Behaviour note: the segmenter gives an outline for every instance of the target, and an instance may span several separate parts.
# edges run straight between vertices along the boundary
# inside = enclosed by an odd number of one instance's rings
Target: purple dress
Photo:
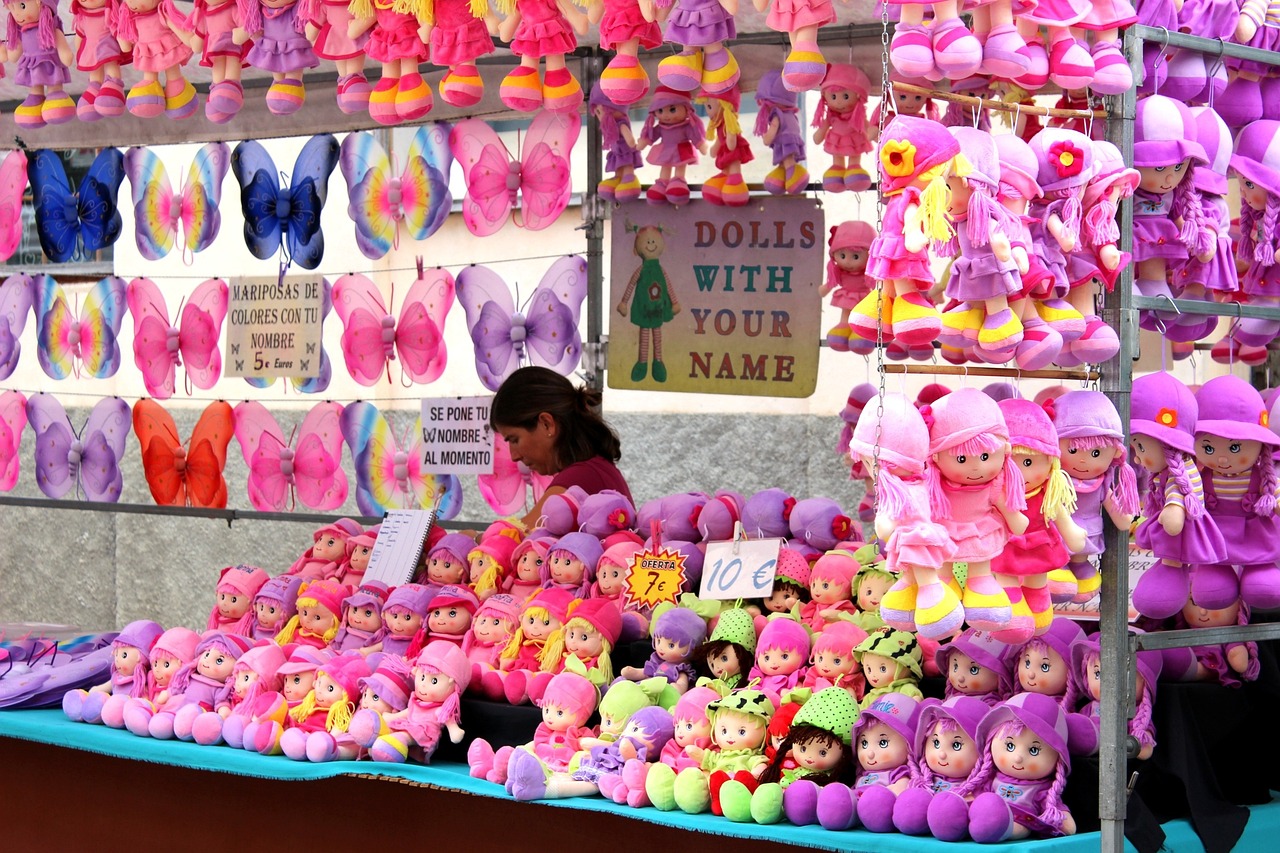
[[[885,772],[870,772],[859,769],[856,775],[855,788],[872,787],[888,787],[910,775],[910,764],[904,764]]]
[[[622,126],[629,125],[629,119],[626,115],[609,111],[602,122],[602,135],[608,147],[605,171],[615,172],[623,168],[640,168],[643,164],[643,159],[639,150],[628,144],[621,131]],[[608,123],[608,130],[603,126]]]
[[[1212,291],[1225,292],[1237,292],[1240,288],[1230,232],[1231,214],[1225,199],[1218,195],[1202,194],[1202,208],[1206,222],[1212,225],[1218,236],[1214,257],[1207,264],[1194,257],[1189,257],[1186,263],[1175,271],[1173,285],[1179,291],[1188,285],[1199,284]]]
[[[1180,240],[1178,227],[1174,222],[1172,212],[1173,192],[1158,195],[1139,189],[1134,194],[1133,226],[1134,230],[1133,260],[1139,263],[1151,259],[1186,260],[1188,256],[1187,248]]]
[[[1280,263],[1270,265],[1266,265],[1254,260],[1250,264],[1245,273],[1240,279],[1240,287],[1246,295],[1251,296],[1275,297],[1280,296]]]
[[[20,30],[22,56],[18,59],[14,82],[23,87],[42,86],[61,86],[69,82],[70,76],[66,65],[62,63],[55,46],[47,48],[41,46],[38,25],[34,24]]]
[[[956,239],[959,248],[958,255],[952,263],[951,272],[945,291],[947,297],[964,301],[983,301],[1003,296],[1008,298],[1021,292],[1021,280],[1017,270],[1017,264],[1012,255],[1005,262],[997,258],[990,244],[980,247],[974,246],[965,227],[967,217],[954,217],[956,225]]]
[[[905,279],[932,284],[934,279],[930,264],[927,248],[917,252],[908,252],[904,235],[904,220],[907,207],[920,202],[920,191],[914,187],[908,187],[899,194],[889,198],[885,207],[881,231],[874,240],[869,250],[869,260],[866,274],[877,281]]]
[[[664,661],[653,654],[645,663],[643,671],[646,678],[662,676],[666,678],[670,683],[676,683],[681,675],[685,675],[691,684],[698,676],[692,664],[688,663],[672,663]]]
[[[1187,517],[1181,534],[1175,537],[1167,534],[1156,515],[1144,519],[1135,532],[1135,538],[1139,547],[1151,550],[1156,558],[1176,561],[1188,565],[1222,563],[1227,552],[1227,548],[1215,519],[1206,511],[1199,519]],[[1159,490],[1166,497],[1162,506],[1182,505],[1183,497],[1172,477],[1164,470],[1155,475],[1149,488]],[[1199,488],[1200,474],[1193,466],[1186,466],[1193,490]]]
[[[1077,497],[1076,510],[1072,516],[1074,522],[1086,532],[1086,546],[1076,556],[1101,554],[1104,550],[1104,542],[1103,503],[1108,492],[1107,486],[1112,477],[1110,471],[1092,480],[1081,480],[1071,478]]]
[[[1240,566],[1275,565],[1277,561],[1277,544],[1280,540],[1280,519],[1273,515],[1268,517],[1256,514],[1253,510],[1254,499],[1249,496],[1258,494],[1260,482],[1259,466],[1255,465],[1249,477],[1248,491],[1242,501],[1217,496],[1215,489],[1215,473],[1210,469],[1204,469],[1201,473],[1204,481],[1206,510],[1216,524],[1226,545],[1225,558],[1217,562]]]
[[[1044,804],[1053,783],[1053,777],[1031,781],[1019,779],[997,772],[989,788],[1008,804],[1013,813],[1014,821],[1039,836],[1062,836],[1063,831],[1061,826],[1053,826],[1044,822],[1040,817],[1044,809]]]
[[[1055,213],[1061,216],[1067,200],[1059,197],[1046,203],[1039,202],[1033,203],[1028,210],[1033,219],[1028,224],[1035,251],[1029,254],[1039,257],[1053,281],[1051,296],[1064,297],[1069,289],[1069,281],[1066,272],[1067,257],[1057,240],[1048,230],[1047,223],[1050,217]],[[1042,288],[1049,295],[1048,289]]]
[[[674,167],[698,162],[698,153],[696,145],[703,140],[696,120],[691,111],[688,118],[679,124],[671,125],[656,124],[653,132],[657,134],[656,141],[647,154],[647,162],[653,165]]]
[[[402,637],[388,634],[383,637],[382,652],[392,654],[402,657],[406,656],[413,639],[412,635],[408,637]]]
[[[760,106],[764,114],[761,119],[766,125],[776,118],[778,122],[778,128],[771,145],[773,156],[773,165],[779,165],[790,156],[798,163],[806,161],[805,140],[801,127],[798,110],[781,108],[775,105],[766,103]]]
[[[385,628],[381,628],[375,632],[369,632],[344,626],[340,629],[330,644],[330,649],[336,653],[359,650],[382,641],[385,634]]]
[[[223,682],[219,682],[197,673],[193,672],[190,676],[188,684],[183,694],[172,698],[165,706],[163,710],[172,712],[186,705],[197,704],[205,710],[210,711],[214,710],[218,696],[227,687]]]
[[[288,73],[319,66],[319,62],[311,43],[299,29],[297,18],[297,4],[279,8],[262,7],[263,31],[247,55],[247,62],[254,67],[274,73]]]
[[[664,35],[666,40],[687,47],[701,47],[736,38],[736,27],[734,19],[724,8],[718,0],[678,0],[667,21]],[[658,6],[669,5],[660,1]]]

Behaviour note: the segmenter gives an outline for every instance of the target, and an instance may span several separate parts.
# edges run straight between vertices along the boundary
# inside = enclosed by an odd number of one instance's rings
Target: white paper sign
[[[386,514],[382,523],[364,576],[365,580],[378,580],[390,587],[401,585],[410,581],[413,575],[430,529],[434,520],[434,510],[390,510]]]
[[[771,594],[776,573],[778,556],[784,540],[778,539],[725,541],[708,543],[705,556],[699,598],[719,600],[754,599],[766,597]]]
[[[224,375],[251,378],[297,377],[314,378],[321,374],[321,341],[325,284],[322,277],[316,276],[288,276],[282,279],[273,276],[245,277],[231,281],[226,328]]]
[[[494,437],[488,421],[493,396],[472,397],[424,398],[421,405],[422,441],[422,470],[427,473],[461,475],[492,474],[494,469]]]

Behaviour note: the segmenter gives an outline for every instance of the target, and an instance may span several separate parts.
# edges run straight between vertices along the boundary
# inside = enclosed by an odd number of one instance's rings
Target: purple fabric
[[[15,82],[22,87],[43,86],[60,87],[70,81],[69,71],[58,55],[56,47],[46,48],[40,47],[39,26],[34,25],[21,30],[21,46],[22,54],[18,61],[15,76]]]
[[[734,19],[717,0],[678,0],[666,23],[665,40],[687,47],[701,47],[735,38],[736,28]]]
[[[1021,281],[1016,262],[1012,256],[1007,261],[1000,261],[995,255],[990,244],[982,247],[973,246],[964,221],[958,221],[956,231],[960,254],[953,262],[945,293],[947,297],[967,301],[980,301],[1004,296],[1008,297],[1020,293]]]
[[[1220,196],[1204,194],[1202,198],[1202,207],[1207,225],[1211,225],[1218,235],[1214,257],[1207,264],[1192,257],[1174,273],[1173,286],[1179,289],[1194,284],[1200,284],[1213,291],[1226,292],[1238,292],[1240,287],[1230,233],[1231,216],[1226,200]]]
[[[1244,566],[1253,565],[1274,565],[1277,561],[1276,543],[1280,541],[1280,519],[1275,516],[1262,516],[1253,512],[1250,499],[1247,494],[1244,501],[1220,499],[1215,495],[1211,470],[1202,468],[1201,474],[1204,481],[1205,508],[1216,524],[1226,545],[1226,558],[1215,562]],[[1258,492],[1259,478],[1256,467],[1250,479],[1249,492]]]
[[[777,119],[779,124],[771,146],[774,165],[780,165],[787,157],[793,157],[798,162],[803,162],[806,158],[804,135],[800,125],[799,113],[794,110],[782,110],[767,104],[763,109],[769,110],[771,114],[769,120]]]
[[[646,678],[662,676],[672,683],[676,683],[682,674],[686,676],[691,683],[696,680],[697,674],[692,664],[686,663],[675,664],[661,660],[653,654],[645,664],[643,670]]]
[[[1103,532],[1103,505],[1111,475],[1109,471],[1091,481],[1071,479],[1076,492],[1077,507],[1071,518],[1086,531],[1087,538],[1085,548],[1079,553],[1086,555],[1100,554],[1104,551]]]
[[[1187,517],[1181,534],[1175,537],[1168,535],[1158,521],[1158,516],[1144,519],[1135,532],[1135,538],[1139,547],[1150,549],[1157,558],[1174,560],[1187,564],[1213,564],[1221,562],[1227,547],[1214,517],[1207,512],[1198,519]],[[1150,488],[1157,489],[1162,496],[1169,476],[1165,471],[1156,475]]]
[[[867,772],[860,769],[856,776],[855,787],[887,787],[910,775],[910,763],[899,766],[886,773],[876,772]]]
[[[264,6],[262,10],[263,31],[247,55],[247,61],[254,67],[275,73],[286,73],[317,67],[319,63],[309,39],[295,29],[297,4],[277,9]]]

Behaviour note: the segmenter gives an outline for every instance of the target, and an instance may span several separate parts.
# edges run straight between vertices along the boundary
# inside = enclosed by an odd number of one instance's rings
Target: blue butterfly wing
[[[324,242],[321,227],[321,214],[327,195],[328,181],[338,161],[340,147],[332,134],[322,134],[314,137],[305,144],[297,159],[291,179],[289,214],[285,227],[287,247],[291,258],[304,269],[315,269],[323,258]]]
[[[38,236],[44,254],[57,263],[67,262],[75,254],[79,233],[79,221],[75,194],[67,177],[62,159],[56,151],[42,150],[33,151],[28,161],[28,177],[31,188]]]
[[[114,244],[122,232],[122,220],[117,203],[120,188],[125,175],[124,157],[121,151],[115,148],[106,148],[97,155],[81,184],[78,201],[78,211],[82,241],[86,252],[94,252]]]
[[[261,144],[253,140],[247,140],[238,144],[232,155],[232,170],[241,188],[241,201],[246,246],[254,256],[263,259],[271,258],[279,249],[282,235],[282,227],[277,214],[277,203],[280,197],[280,187],[274,162]]]

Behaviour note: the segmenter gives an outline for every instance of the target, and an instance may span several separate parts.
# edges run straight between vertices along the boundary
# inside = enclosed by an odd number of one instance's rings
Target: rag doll
[[[297,576],[285,574],[271,579],[265,582],[253,598],[253,609],[255,616],[250,635],[254,641],[273,640],[286,623],[296,614],[296,603],[303,580]]]
[[[815,112],[813,142],[822,145],[824,151],[832,157],[832,165],[823,174],[823,189],[828,192],[861,191],[871,188],[870,174],[861,166],[861,156],[874,150],[867,118],[867,102],[871,85],[865,74],[852,64],[830,64],[820,86],[821,99]]]
[[[651,50],[660,46],[663,40],[661,29],[655,20],[646,17],[642,3],[637,0],[592,0],[587,6],[588,21],[598,27],[600,48],[617,52],[601,72],[600,84],[605,97],[616,104],[626,107],[641,100],[649,91],[650,81],[638,58],[639,48]]]
[[[1075,712],[1080,698],[1075,681],[1070,678],[1073,649],[1085,640],[1085,635],[1077,623],[1065,617],[1055,617],[1048,631],[1030,640],[1013,651],[1012,659],[1016,670],[1015,694],[1030,692],[1048,696],[1058,703],[1067,714]]]
[[[798,94],[784,86],[780,71],[769,69],[764,72],[757,85],[756,98],[759,109],[754,132],[772,152],[773,169],[764,177],[764,188],[771,194],[797,195],[804,192],[808,185],[809,173],[803,164],[806,158],[805,141],[799,109]]]
[[[1013,78],[1013,82],[1028,92],[1035,92],[1051,82],[1064,91],[1078,90],[1090,85],[1097,70],[1093,57],[1086,42],[1076,37],[1069,28],[1079,24],[1089,14],[1090,4],[1081,0],[1067,0],[1061,3],[1037,4],[1033,9],[1019,7],[1016,25],[1018,33],[1026,44],[1029,61],[1027,71]],[[1046,35],[1043,39],[1038,30],[1045,27]]]
[[[655,0],[652,7],[645,5],[641,7],[646,19],[661,18],[664,22],[664,39],[681,47],[681,53],[662,59],[657,70],[660,85],[682,92],[695,92],[700,90],[709,94],[717,94],[734,86],[740,78],[740,66],[725,42],[736,37],[735,16],[738,4],[737,0]]]
[[[950,584],[954,562],[967,562],[967,576],[961,599],[967,624],[979,630],[999,630],[1007,625],[1012,614],[1008,595],[991,573],[991,562],[1003,551],[1011,536],[1024,533],[1028,524],[1023,486],[1009,442],[1009,432],[998,404],[979,390],[962,387],[921,410],[930,431],[928,451],[931,464],[926,465],[924,475],[927,483],[933,519],[949,533],[955,549],[944,565],[944,575]]]
[[[63,713],[73,721],[94,723],[103,722],[105,716],[122,719],[124,704],[128,698],[148,698],[148,686],[152,649],[165,630],[152,620],[137,620],[126,625],[112,643],[112,653],[109,678],[106,682],[92,686],[89,690],[73,689],[64,694],[62,704]],[[115,706],[109,715],[104,711],[108,704]]]
[[[460,533],[446,534],[427,554],[425,565],[426,569],[423,583],[434,586],[459,585],[467,582],[469,575],[469,564],[468,557],[477,544],[471,537]]]
[[[482,688],[487,695],[494,695],[501,687],[501,695],[511,704],[520,704],[533,699],[529,692],[530,684],[548,662],[553,668],[561,662],[563,650],[563,627],[574,601],[572,594],[560,589],[543,589],[525,602],[515,631],[500,655],[498,670],[483,673]],[[537,679],[541,687],[546,679]]]
[[[28,90],[27,96],[15,110],[14,119],[18,127],[29,130],[65,123],[76,117],[78,107],[63,88],[70,79],[68,67],[75,58],[63,32],[63,26],[57,11],[57,0],[7,0],[6,4],[9,14],[6,43],[6,59],[16,63],[15,82]]]
[[[703,121],[694,110],[692,98],[685,92],[664,85],[659,87],[651,98],[646,119],[639,140],[639,151],[650,149],[646,157],[647,162],[660,167],[659,177],[645,194],[650,203],[684,204],[689,200],[689,190],[685,177],[687,166],[698,163],[698,155],[707,151]]]
[[[330,649],[339,654],[349,651],[359,651],[381,645],[387,631],[383,621],[382,611],[389,595],[386,585],[376,581],[369,581],[343,600],[343,614],[340,627],[330,644]]]
[[[587,533],[575,532],[564,535],[552,545],[542,566],[542,588],[558,588],[571,593],[573,598],[585,597],[595,579],[596,569],[603,550],[599,539]]]
[[[350,519],[341,519],[335,523],[319,528],[313,535],[313,545],[307,549],[289,569],[286,574],[299,576],[306,580],[339,577],[343,570],[343,563],[346,558],[346,542],[349,538],[360,534],[362,530],[358,524]]]
[[[879,616],[886,624],[902,630],[917,630],[926,637],[939,638],[955,633],[966,618],[958,595],[938,578],[938,569],[954,555],[948,531],[932,520],[926,466],[930,440],[925,419],[912,403],[902,394],[886,394],[878,400],[877,415],[863,415],[855,429],[849,448],[869,471],[875,471],[878,502],[875,523],[875,535],[883,542],[887,558],[886,569],[899,577],[879,601]]]
[[[448,68],[439,85],[441,98],[453,107],[466,108],[480,103],[484,93],[483,79],[476,65],[478,59],[493,52],[495,48],[491,36],[497,32],[497,19],[492,15],[488,3],[480,0],[433,0],[431,7],[434,20],[430,35],[432,64]]]
[[[1156,745],[1154,724],[1152,716],[1163,660],[1161,652],[1142,650],[1136,654],[1136,708],[1128,723],[1128,733],[1139,742],[1138,760],[1150,759]],[[1089,699],[1080,712],[1100,725],[1101,711],[1101,658],[1100,641],[1096,635],[1073,647],[1072,676],[1077,682],[1077,692]]]
[[[381,608],[384,631],[380,642],[370,647],[370,652],[379,651],[403,657],[409,657],[411,647],[427,618],[437,592],[428,586],[412,583],[402,585],[391,590]]]
[[[755,493],[744,502],[742,509],[741,522],[747,536],[757,538],[787,538],[790,534],[789,518],[797,500],[781,488],[769,488]]]
[[[648,635],[648,622],[644,616],[628,607],[625,591],[627,586],[626,578],[636,555],[643,551],[643,546],[630,540],[606,547],[597,566],[596,579],[588,593],[588,598],[606,602],[619,612],[622,622],[620,638],[624,643],[644,638]]]
[[[952,810],[962,816],[967,812],[967,801],[962,798],[938,795],[951,792],[967,781],[979,764],[978,726],[990,707],[973,696],[957,695],[940,702],[931,698],[921,704],[913,745],[913,760],[909,787],[899,795],[893,807],[893,825],[900,833],[916,836],[935,834],[940,840],[954,841],[963,840],[965,832],[955,832],[957,822],[949,820]]]
[[[76,105],[77,117],[84,121],[95,121],[101,118],[119,116],[125,111],[125,97],[121,67],[132,59],[120,46],[112,30],[117,4],[115,0],[72,0],[70,7],[74,31],[78,37],[75,59],[77,70],[88,73],[88,83]]]
[[[796,550],[783,546],[779,550],[773,586],[769,597],[762,600],[763,609],[770,613],[797,614],[800,608],[809,603],[809,586],[812,568],[807,560]]]
[[[1228,552],[1222,533],[1206,509],[1204,485],[1195,459],[1196,445],[1194,437],[1199,409],[1193,393],[1171,374],[1162,372],[1135,378],[1131,396],[1130,445],[1135,463],[1148,474],[1141,522],[1134,533],[1137,546],[1151,550],[1157,561],[1141,575],[1133,591],[1133,605],[1141,615],[1162,620],[1179,612],[1192,593],[1191,570],[1193,566],[1221,564]],[[1225,592],[1236,586],[1234,572],[1229,579],[1223,574],[1220,585]]]
[[[600,124],[602,144],[606,152],[605,170],[611,175],[598,183],[597,192],[603,199],[624,203],[640,198],[641,187],[635,171],[644,165],[626,107],[609,98],[602,87],[602,83],[598,82],[593,86],[588,103],[589,108]]]
[[[600,599],[586,599],[570,610],[563,634],[563,660],[556,662],[544,662],[543,676],[564,668],[584,674],[603,691],[615,680],[611,656],[618,643],[622,626],[621,613],[607,601]],[[539,695],[542,691],[530,691]]]
[[[769,696],[776,706],[780,704],[782,695],[799,686],[805,677],[811,648],[810,636],[804,625],[787,616],[779,616],[768,621],[758,638],[754,665],[750,670],[748,683],[754,685]]]
[[[163,114],[172,119],[185,119],[195,114],[198,104],[195,88],[184,76],[182,68],[194,54],[182,38],[188,34],[189,24],[172,0],[122,0],[117,11],[114,31],[122,50],[131,52],[133,68],[143,73],[142,80],[129,90],[125,104],[130,113],[140,118],[153,118]],[[163,87],[160,82],[162,74],[164,78]]]
[[[542,719],[536,728],[532,741],[517,748],[532,753],[552,773],[566,771],[581,748],[581,739],[594,736],[595,730],[585,725],[598,705],[598,691],[586,677],[572,672],[562,672],[552,679],[539,703]],[[505,746],[496,751],[484,738],[477,738],[468,746],[467,759],[471,776],[504,785],[509,783],[509,766],[516,748]]]
[[[280,755],[280,740],[291,719],[290,714],[313,692],[319,667],[334,657],[331,652],[303,645],[294,645],[285,663],[276,670],[282,682],[279,693],[260,696],[249,710],[248,720],[240,732],[224,727],[224,738],[239,736],[243,749],[266,755]]]
[[[189,21],[189,34],[186,40],[193,52],[200,55],[199,65],[211,69],[211,82],[205,106],[206,118],[215,123],[222,124],[234,118],[242,108],[244,95],[241,76],[250,47],[247,43],[236,43],[235,30],[244,26],[243,12],[237,0],[196,0]]]
[[[428,765],[445,732],[453,743],[460,743],[465,733],[461,727],[461,698],[471,679],[471,664],[459,646],[444,640],[433,640],[425,646],[415,660],[412,671],[413,693],[403,710],[381,715],[371,710],[357,711],[351,722],[350,732],[357,745],[368,749],[372,760],[402,763],[409,759]]]
[[[819,297],[831,296],[831,305],[840,310],[840,321],[826,333],[827,344],[835,352],[851,351],[866,356],[874,349],[874,343],[853,335],[848,322],[850,314],[857,304],[871,292],[872,284],[866,274],[870,247],[877,233],[870,224],[860,221],[846,221],[830,229],[828,245],[828,258],[826,283],[819,289]]]
[[[788,34],[790,48],[781,70],[781,80],[790,91],[798,92],[818,88],[823,82],[828,67],[818,45],[818,34],[821,26],[836,23],[835,5],[829,0],[798,4],[774,0],[755,0],[754,5],[759,12],[768,9],[766,22],[770,29]]]
[[[461,648],[480,603],[476,596],[468,587],[448,585],[442,588],[432,597],[426,617],[409,646],[406,657],[415,658],[429,642],[440,641],[451,643]]]
[[[946,78],[957,80],[966,78],[978,72],[983,61],[983,46],[960,18],[957,0],[942,0],[930,4],[890,0],[889,4],[901,10],[890,46],[890,58],[895,69],[905,75],[936,80]],[[932,9],[932,19],[929,25],[924,24],[925,9]]]
[[[633,529],[636,524],[637,514],[632,500],[626,495],[614,489],[604,489],[586,497],[580,509],[578,523],[578,531],[594,536],[600,540],[602,547],[607,547],[625,539],[630,539],[634,536]]]
[[[206,630],[219,630],[251,636],[256,617],[253,606],[254,597],[269,580],[269,576],[263,569],[251,566],[239,565],[225,568],[221,571],[216,590],[216,602],[207,619]]]
[[[332,658],[317,668],[314,689],[298,706],[289,712],[290,724],[281,735],[279,747],[285,756],[297,761],[306,760],[323,761],[332,760],[336,751],[336,734],[345,733],[348,729],[360,696],[359,679],[369,676],[372,671],[363,655],[349,653]]]
[[[569,0],[500,0],[497,9],[506,16],[499,25],[498,34],[520,60],[520,65],[503,79],[500,91],[502,102],[511,109],[523,112],[532,112],[543,109],[553,112],[568,112],[577,110],[583,99],[582,87],[566,66],[565,56],[578,48],[576,34],[585,35],[589,26],[587,16]],[[539,62],[545,64],[545,78],[539,79]]]
[[[833,686],[845,689],[857,702],[862,700],[867,684],[854,650],[867,636],[866,632],[851,622],[838,621],[830,624],[814,638],[809,668],[801,685],[816,692]]]
[[[390,125],[419,119],[429,113],[433,105],[433,98],[430,88],[420,73],[420,64],[429,58],[427,29],[431,19],[430,4],[424,0],[397,3],[392,0],[351,0],[348,8],[352,18],[347,34],[348,38],[358,42],[365,37],[364,52],[367,57],[381,64],[382,73],[379,81],[368,95],[369,116],[381,124]]]
[[[187,628],[179,626],[166,630],[156,641],[149,654],[150,666],[147,676],[145,698],[158,706],[167,701],[169,688],[175,674],[195,658],[195,651],[201,640],[201,635]],[[131,697],[124,697],[124,703],[117,710],[115,700],[109,700],[103,711],[103,723],[113,728],[124,728],[123,712]]]
[[[288,621],[274,639],[280,645],[294,642],[320,649],[329,647],[341,626],[341,619],[344,611],[343,601],[350,593],[349,588],[333,580],[316,580],[301,586],[296,604],[298,612]]]
[[[871,634],[855,647],[854,651],[862,668],[868,689],[860,702],[860,707],[864,709],[871,707],[879,698],[887,694],[903,694],[916,699],[922,699],[923,695],[917,685],[922,675],[922,651],[916,637],[911,633],[888,628],[884,628]]]
[[[934,656],[938,667],[946,679],[945,694],[947,700],[960,695],[979,699],[991,708],[1014,694],[1013,650],[990,633],[969,629],[938,649]]]
[[[842,614],[855,615],[857,611],[852,601],[852,583],[858,568],[858,563],[851,553],[841,548],[823,555],[816,560],[810,570],[809,579],[809,601],[801,604],[798,612],[800,620],[814,632],[820,631],[828,622],[842,618]]]
[[[885,832],[893,830],[893,814],[898,796],[908,789],[917,756],[912,752],[920,709],[918,697],[896,692],[881,694],[872,704],[863,708],[852,731],[856,760],[854,788],[857,792],[857,819],[863,827],[874,832]]]
[[[1280,131],[1280,123],[1264,120],[1249,125],[1240,130],[1230,162],[1230,172],[1236,176],[1240,191],[1240,237],[1237,244],[1237,259],[1248,266],[1239,276],[1240,289],[1251,303],[1273,306],[1280,303],[1280,266],[1276,262],[1276,248],[1280,233],[1276,224],[1280,217],[1280,155],[1272,152],[1272,141]],[[1263,347],[1280,333],[1280,321],[1247,318],[1238,321],[1233,337],[1241,346],[1240,357],[1245,358],[1245,347]]]
[[[367,570],[378,534],[378,530],[370,530],[351,537],[346,541],[346,561],[338,578],[340,582],[353,588],[359,588],[363,581],[364,575]]]
[[[229,686],[233,668],[240,656],[250,648],[250,641],[241,635],[214,631],[205,632],[196,649],[193,659],[174,675],[165,701],[160,705],[141,699],[132,700],[125,708],[123,716],[126,728],[136,735],[152,737],[158,739],[171,739],[174,735],[175,715],[185,705],[197,705],[201,710],[212,711]]]
[[[519,543],[512,553],[513,571],[503,582],[502,591],[508,593],[521,604],[541,588],[542,568],[553,540],[544,538],[530,537]]]
[[[747,676],[754,668],[754,655],[757,645],[757,635],[750,611],[738,608],[721,611],[708,640],[700,647],[695,656],[708,676],[698,680],[698,684],[710,684],[724,688],[725,692],[747,685]]]
[[[662,676],[675,686],[678,692],[683,693],[695,684],[697,674],[691,659],[706,637],[706,624],[702,617],[693,611],[682,607],[673,607],[661,613],[651,624],[653,653],[643,667],[625,667],[619,672],[622,677],[632,681],[638,681],[648,677]]]
[[[179,739],[192,740],[202,745],[211,746],[225,742],[232,747],[243,747],[243,732],[255,704],[262,695],[280,691],[283,680],[278,671],[286,662],[285,652],[278,645],[268,642],[253,647],[240,656],[233,668],[229,686],[218,699],[213,710],[206,710],[197,705],[186,705],[175,714],[174,730]]]
[[[886,561],[880,554],[876,545],[872,544],[859,548],[853,555],[860,565],[854,578],[852,594],[856,612],[851,618],[854,623],[869,632],[885,625],[880,613],[883,597],[899,581],[899,576],[888,570]]]
[[[1231,688],[1238,688],[1245,682],[1256,681],[1260,673],[1257,643],[1250,641],[1198,646],[1188,649],[1168,650],[1163,653],[1162,675],[1166,681],[1207,681]],[[1206,609],[1189,600],[1173,621],[1174,628],[1214,628],[1250,624],[1250,608],[1238,601],[1219,609]]]
[[[317,733],[315,737],[308,736],[308,760],[319,762],[334,760],[350,760],[369,759],[371,751],[357,742],[353,732],[362,732],[357,723],[361,712],[370,712],[383,716],[405,710],[409,704],[409,697],[413,689],[413,676],[409,662],[395,655],[383,655],[380,659],[376,670],[371,675],[357,679],[357,688],[360,692],[360,699],[347,732]]]
[[[510,536],[498,534],[484,537],[468,554],[470,587],[481,601],[498,591],[512,571],[511,557],[518,543],[516,539]]]
[[[364,73],[365,49],[368,39],[366,34],[354,39],[348,34],[354,19],[347,0],[302,0],[298,13],[305,26],[305,35],[312,44],[316,58],[334,61],[338,76],[335,85],[336,104],[344,114],[355,114],[367,111],[371,88]]]
[[[749,190],[742,174],[742,166],[755,160],[748,137],[742,131],[739,114],[741,97],[740,89],[734,87],[718,95],[703,95],[702,99],[707,106],[709,114],[705,137],[710,143],[709,154],[719,172],[702,183],[702,198],[710,203],[733,207],[745,206],[749,201]]]

